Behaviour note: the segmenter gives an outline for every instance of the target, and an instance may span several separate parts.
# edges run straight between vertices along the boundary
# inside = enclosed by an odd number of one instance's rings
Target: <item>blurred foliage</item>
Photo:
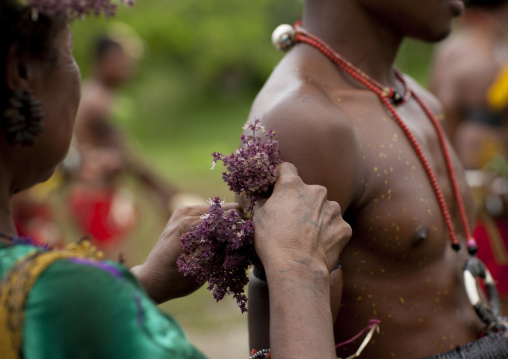
[[[231,151],[237,146],[242,126],[247,116],[250,103],[282,55],[273,49],[270,39],[272,30],[282,22],[292,22],[299,18],[301,5],[299,0],[260,1],[252,2],[218,0],[211,2],[193,0],[179,1],[142,0],[137,2],[133,8],[120,8],[114,21],[91,17],[85,21],[77,21],[72,26],[74,37],[74,53],[85,80],[90,75],[94,40],[107,32],[115,22],[121,22],[131,27],[143,40],[145,53],[139,64],[136,76],[120,93],[124,114],[115,120],[124,129],[141,152],[168,178],[186,188],[195,189],[206,197],[218,194],[212,189],[221,188],[220,171],[209,171],[211,160],[210,153],[214,151]],[[203,181],[210,182],[211,192],[203,187]]]
[[[291,23],[300,18],[301,0],[259,0],[255,2],[220,0],[209,2],[194,0],[179,1],[141,0],[132,8],[120,8],[116,19],[132,27],[144,41],[145,55],[140,64],[138,74],[125,91],[135,103],[130,112],[131,116],[124,119],[126,126],[139,137],[156,141],[164,139],[181,139],[182,132],[195,130],[196,125],[189,117],[189,112],[219,106],[227,106],[238,99],[253,98],[281,56],[270,44],[271,31],[280,23]],[[91,49],[94,39],[108,30],[113,22],[101,18],[75,22],[73,26],[75,55],[85,79],[89,74],[92,60]],[[405,44],[397,62],[403,70],[416,75],[417,80],[424,81],[430,46],[412,41]],[[209,119],[216,126],[220,119]],[[238,118],[240,124],[244,119]]]
[[[145,53],[138,75],[131,85],[130,92],[137,99],[140,115],[150,115],[150,121],[139,124],[137,130],[155,130],[160,133],[160,124],[167,125],[167,118],[183,109],[196,107],[202,101],[225,101],[254,91],[260,87],[281,55],[272,49],[270,42],[271,31],[282,21],[291,22],[299,17],[299,5],[297,0],[282,0],[278,1],[260,0],[253,2],[219,0],[208,2],[194,0],[178,1],[143,0],[137,2],[134,8],[120,8],[116,20],[130,25],[144,41]],[[76,40],[74,47],[75,55],[85,78],[89,75],[92,57],[90,51],[94,38],[106,32],[111,25],[110,21],[99,18],[74,23],[73,30]]]
[[[434,44],[423,42],[411,39],[406,39],[402,45],[396,61],[396,66],[404,72],[411,76],[423,86],[426,87],[428,83],[428,78],[432,56],[432,51]]]

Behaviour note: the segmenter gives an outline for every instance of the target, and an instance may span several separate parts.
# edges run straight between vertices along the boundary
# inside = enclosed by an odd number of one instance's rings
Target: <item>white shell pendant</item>
[[[272,34],[272,43],[278,50],[287,51],[295,44],[294,38],[295,36],[295,31],[291,25],[286,24],[282,24],[275,29]]]

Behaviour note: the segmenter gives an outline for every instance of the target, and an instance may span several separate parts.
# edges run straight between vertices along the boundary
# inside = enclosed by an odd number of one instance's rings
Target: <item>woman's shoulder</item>
[[[184,358],[199,358],[197,351],[191,346],[177,323],[158,309],[129,270],[121,264],[108,261],[95,261],[79,258],[71,258],[56,262],[43,273],[32,290],[28,303],[25,331],[33,331],[34,347],[39,347],[51,339],[43,332],[38,331],[40,326],[49,323],[48,328],[56,329],[60,334],[65,336],[65,340],[57,339],[56,342],[70,352],[78,348],[89,353],[94,358],[117,358],[165,357],[169,354]],[[58,333],[53,333],[53,338],[58,337]],[[31,345],[25,342],[24,348]]]
[[[139,283],[125,266],[111,261],[101,261],[81,257],[64,257],[51,261],[56,254],[51,252],[33,251],[18,262],[27,261],[31,255],[35,259],[24,268],[19,278],[35,276],[32,286],[30,280],[17,283],[19,293],[26,292],[24,311],[16,317],[23,319],[22,334],[23,341],[22,346],[26,358],[31,358],[34,354],[41,358],[63,358],[72,357],[77,350],[87,357],[102,358],[136,358],[145,357],[162,358],[173,354],[183,358],[202,358],[201,354],[189,344],[178,324],[171,318],[160,311],[147,295]],[[38,274],[37,269],[46,265],[45,269]]]
[[[30,253],[38,250],[37,247],[30,245],[22,245],[24,244],[16,245],[9,245],[0,241],[0,279],[4,277],[4,276],[9,270],[16,262]]]

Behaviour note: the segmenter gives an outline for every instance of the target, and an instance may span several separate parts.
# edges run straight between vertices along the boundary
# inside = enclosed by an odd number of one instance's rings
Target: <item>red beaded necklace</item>
[[[423,102],[416,93],[407,86],[401,73],[395,70],[397,78],[406,88],[406,94],[402,97],[393,89],[388,87],[384,87],[372,79],[338,54],[328,45],[322,40],[303,29],[298,22],[295,26],[295,41],[306,43],[316,48],[347,73],[377,95],[382,103],[403,131],[419,158],[426,172],[432,186],[446,224],[452,244],[452,248],[457,251],[461,248],[457,238],[452,221],[451,216],[435,175],[426,157],[416,139],[397,113],[393,104],[399,104],[406,100],[412,96],[418,103],[432,123],[436,131],[446,164],[450,181],[457,204],[467,240],[468,251],[472,255],[476,254],[477,248],[476,242],[472,235],[468,223],[465,209],[452,163],[450,154],[447,147],[444,133],[436,117],[431,111]]]

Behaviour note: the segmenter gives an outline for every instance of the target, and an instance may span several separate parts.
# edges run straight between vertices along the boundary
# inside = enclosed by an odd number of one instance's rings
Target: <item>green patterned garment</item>
[[[116,359],[156,359],[161,358],[184,359],[205,359],[204,355],[188,342],[182,330],[174,319],[160,311],[128,269],[115,262],[70,257],[52,261],[50,265],[42,271],[31,288],[17,289],[16,284],[10,285],[7,300],[0,302],[4,315],[1,319],[4,323],[0,323],[0,335],[11,338],[15,320],[21,321],[19,332],[21,347],[10,351],[13,355],[7,357],[30,359]],[[31,255],[42,257],[45,251],[36,247],[21,244],[10,246],[0,243],[0,274],[3,286],[12,278],[13,268],[25,258]],[[12,303],[18,292],[27,292],[25,306],[20,316],[11,315],[13,306],[4,303]],[[0,342],[0,357],[4,358],[9,343]],[[19,282],[18,278],[24,278],[23,273],[14,279]]]

